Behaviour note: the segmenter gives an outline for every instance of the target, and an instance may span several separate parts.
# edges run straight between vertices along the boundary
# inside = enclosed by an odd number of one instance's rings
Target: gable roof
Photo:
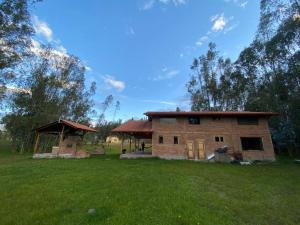
[[[87,126],[82,124],[76,123],[72,121],[61,119],[60,120],[53,122],[37,128],[34,130],[41,132],[55,132],[59,131],[60,133],[62,125],[65,125],[69,127],[77,130],[81,130],[91,132],[96,132],[96,130]]]
[[[278,113],[270,112],[259,112],[239,111],[228,111],[224,112],[220,111],[201,111],[195,112],[197,111],[183,112],[176,112],[172,111],[170,112],[148,112],[144,113],[146,116],[151,117],[168,116],[166,117],[179,116],[177,117],[184,116],[232,116],[241,117],[245,116],[264,117],[268,117],[272,116],[279,115]]]
[[[152,132],[152,124],[150,121],[140,120],[128,120],[128,121],[122,124],[116,128],[112,130],[112,132],[116,132],[133,133],[148,133]]]

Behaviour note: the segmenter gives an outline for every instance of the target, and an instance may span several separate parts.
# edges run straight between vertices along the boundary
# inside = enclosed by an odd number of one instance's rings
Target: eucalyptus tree
[[[11,97],[10,112],[3,119],[6,128],[18,149],[30,149],[33,142],[33,134],[32,129],[41,125],[63,118],[83,123],[89,123],[89,116],[93,109],[93,102],[91,97],[95,92],[96,85],[93,82],[88,90],[85,85],[85,66],[78,58],[70,55],[58,55],[56,51],[48,47],[40,50],[39,54],[35,56],[31,63],[27,76],[23,76],[18,87],[24,91],[13,93]]]
[[[31,22],[29,9],[32,4],[37,1],[25,0],[2,0],[0,3],[0,101],[4,96],[6,89],[6,84],[15,78],[16,67],[30,55],[31,38],[34,32]]]

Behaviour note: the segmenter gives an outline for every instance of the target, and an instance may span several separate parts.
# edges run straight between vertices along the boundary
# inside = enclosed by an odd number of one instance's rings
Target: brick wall
[[[153,118],[152,123],[153,134],[152,135],[152,154],[161,157],[166,158],[187,159],[187,146],[186,148],[187,141],[192,141],[194,145],[194,148],[197,152],[197,144],[199,139],[203,139],[205,146],[205,152],[206,156],[214,152],[215,149],[227,145],[231,152],[242,152],[244,159],[257,160],[275,160],[273,146],[268,126],[267,118],[259,118],[259,122],[258,125],[238,125],[237,118],[231,117],[223,117],[219,120],[215,120],[211,117],[202,117],[199,125],[189,125],[187,117],[178,117],[175,124],[161,124],[158,118]],[[242,151],[240,137],[261,137],[262,139],[264,150],[262,151]],[[223,142],[215,142],[215,136],[223,137]],[[173,142],[174,136],[177,136],[179,142],[176,146]],[[164,142],[163,144],[159,144],[159,136],[163,136]]]

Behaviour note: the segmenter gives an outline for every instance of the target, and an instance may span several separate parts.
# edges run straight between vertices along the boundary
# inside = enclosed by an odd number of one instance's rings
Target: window
[[[200,117],[196,116],[191,116],[187,118],[189,119],[188,120],[189,124],[196,125],[196,124],[200,124]]]
[[[159,136],[159,144],[163,144],[163,136]]]
[[[241,140],[242,150],[246,151],[249,150],[258,150],[262,151],[263,149],[263,147],[262,138],[258,137],[241,137]]]
[[[179,142],[178,141],[178,137],[176,136],[174,136],[174,144],[178,144]]]
[[[215,142],[223,142],[224,140],[222,136],[215,136]]]
[[[160,118],[160,123],[163,124],[175,124],[177,122],[176,118]]]
[[[256,117],[239,117],[238,120],[238,124],[241,125],[258,125],[258,118]]]

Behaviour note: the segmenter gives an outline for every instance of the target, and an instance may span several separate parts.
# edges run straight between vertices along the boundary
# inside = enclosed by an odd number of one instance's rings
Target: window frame
[[[179,143],[179,137],[177,136],[173,136],[173,143],[174,145],[178,145]],[[175,140],[176,140],[176,141],[175,142]],[[176,142],[178,143],[175,143]]]
[[[162,135],[159,135],[158,140],[158,144],[164,144],[164,139]]]
[[[261,137],[240,137],[240,139],[241,147],[242,151],[264,151],[264,149],[263,138]],[[254,148],[247,146],[246,147],[244,142],[243,144],[243,138],[245,142],[245,139],[259,139],[259,143],[257,143],[255,144],[259,146],[258,148]],[[249,145],[249,143],[246,143],[246,146],[247,144]]]
[[[191,125],[200,125],[201,123],[201,121],[200,116],[188,116],[187,121],[188,119],[188,124]],[[196,117],[198,122],[196,123],[191,123],[191,119],[193,118],[194,120]]]
[[[224,142],[224,137],[222,136],[215,136],[215,142]]]

